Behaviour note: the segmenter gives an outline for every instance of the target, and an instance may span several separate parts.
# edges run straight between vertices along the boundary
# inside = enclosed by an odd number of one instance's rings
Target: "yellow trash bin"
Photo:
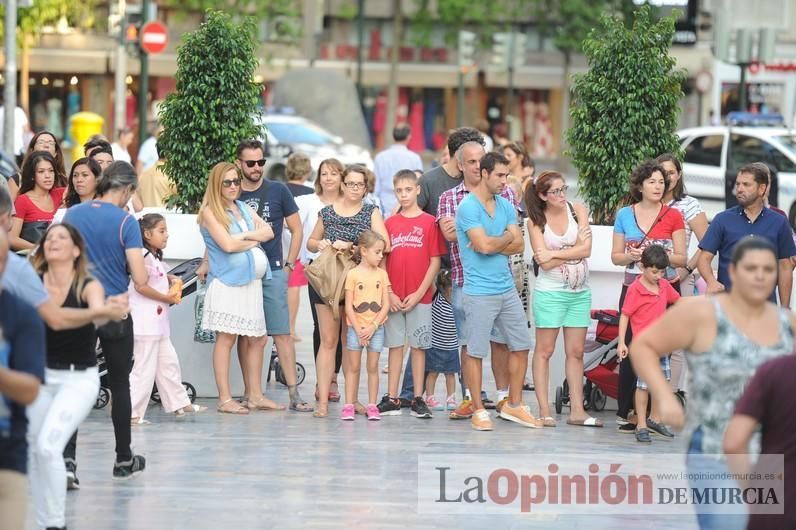
[[[74,146],[72,149],[72,161],[76,160],[84,156],[83,146],[93,134],[101,134],[103,130],[104,118],[96,113],[90,112],[79,112],[71,116],[70,121],[70,133]]]

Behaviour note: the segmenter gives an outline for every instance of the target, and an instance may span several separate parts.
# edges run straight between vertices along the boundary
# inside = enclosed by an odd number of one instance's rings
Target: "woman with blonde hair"
[[[267,340],[262,301],[262,277],[270,274],[268,261],[259,244],[275,237],[271,227],[243,202],[239,200],[242,178],[236,166],[227,162],[220,162],[213,167],[209,174],[207,187],[197,220],[207,249],[205,260],[197,273],[201,276],[207,275],[208,286],[205,298],[202,328],[217,332],[213,353],[213,365],[219,396],[218,411],[222,413],[247,414],[249,409],[268,410],[284,410],[283,406],[278,405],[263,395],[261,377],[263,365],[263,349]],[[244,354],[249,380],[246,385],[251,395],[245,396],[247,407],[233,400],[229,385],[229,364],[230,354],[239,334],[260,340],[250,340],[248,351]]]
[[[345,167],[339,160],[331,158],[324,160],[320,163],[314,185],[314,193],[297,197],[296,200],[303,229],[303,238],[299,257],[303,267],[309,265],[320,253],[307,250],[307,244],[308,240],[318,220],[320,211],[325,207],[336,202],[342,198],[342,175]],[[320,329],[316,305],[324,303],[311,284],[308,284],[308,293],[313,323],[313,350],[316,361],[321,344]],[[335,352],[335,363],[328,393],[328,401],[337,402],[341,399],[337,378],[342,366],[342,343],[338,340]],[[320,399],[316,385],[316,401]]]

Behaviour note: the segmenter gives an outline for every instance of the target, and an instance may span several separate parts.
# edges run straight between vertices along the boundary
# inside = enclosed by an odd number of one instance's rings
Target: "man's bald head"
[[[10,194],[6,186],[0,185],[0,228],[7,231],[10,230],[12,224],[13,204],[11,200]]]

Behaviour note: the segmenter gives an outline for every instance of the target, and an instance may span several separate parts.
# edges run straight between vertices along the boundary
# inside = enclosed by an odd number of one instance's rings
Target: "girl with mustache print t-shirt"
[[[348,322],[357,329],[373,325],[376,317],[381,310],[384,290],[391,285],[386,271],[381,268],[370,270],[360,267],[355,267],[348,272],[345,283],[345,290],[353,293],[353,306],[358,322]]]

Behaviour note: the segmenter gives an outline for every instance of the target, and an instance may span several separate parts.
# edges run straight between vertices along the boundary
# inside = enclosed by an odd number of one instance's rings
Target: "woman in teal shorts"
[[[555,427],[556,421],[551,415],[548,399],[549,363],[554,351],[559,330],[563,327],[566,359],[566,377],[570,391],[571,409],[567,424],[602,428],[600,421],[587,415],[583,407],[583,355],[587,328],[590,324],[591,292],[589,285],[587,259],[591,252],[591,232],[588,220],[588,213],[583,205],[570,203],[566,198],[567,186],[562,174],[554,171],[544,171],[537,179],[534,185],[526,189],[524,198],[528,215],[527,227],[538,270],[534,290],[532,307],[536,330],[536,343],[532,360],[532,370],[540,417],[546,427]]]

